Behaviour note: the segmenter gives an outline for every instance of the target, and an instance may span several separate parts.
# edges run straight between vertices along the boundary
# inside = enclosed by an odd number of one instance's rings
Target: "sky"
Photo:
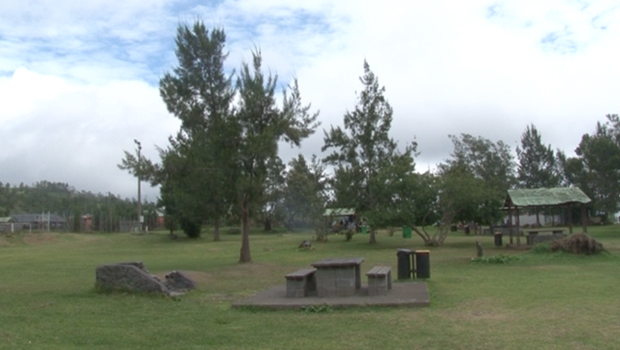
[[[312,111],[320,111],[318,131],[298,148],[282,145],[279,154],[285,162],[301,153],[305,156],[322,155],[324,130],[342,125],[345,112],[355,109],[365,59],[370,65],[394,110],[391,135],[402,146],[415,140],[418,144],[417,170],[426,171],[449,158],[453,147],[448,135],[468,134],[506,143],[514,150],[528,124],[536,125],[544,143],[573,156],[583,134],[595,132],[596,123],[605,121],[605,114],[620,114],[620,1],[550,0],[528,1],[382,0],[294,1],[286,0],[88,0],[4,0],[0,2],[0,182],[31,185],[42,180],[67,183],[80,191],[118,195],[124,198],[137,198],[137,179],[117,167],[126,151],[135,152],[134,139],[141,142],[143,155],[157,162],[157,147],[166,148],[169,136],[179,130],[180,121],[168,112],[158,93],[159,79],[178,64],[174,55],[176,26],[202,20],[208,28],[221,27],[226,31],[228,56],[225,68],[230,71],[251,60],[253,48],[261,48],[264,67],[277,75],[282,88],[297,77],[304,103],[312,103]],[[156,201],[159,190],[144,183],[143,200]]]

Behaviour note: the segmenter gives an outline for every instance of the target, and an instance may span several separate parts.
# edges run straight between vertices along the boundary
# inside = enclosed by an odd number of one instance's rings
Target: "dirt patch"
[[[495,299],[482,298],[480,299],[472,300],[464,302],[455,310],[446,311],[446,317],[455,319],[471,321],[472,319],[500,321],[509,320],[511,316],[509,312],[505,312],[497,311],[503,309]]]
[[[11,246],[11,243],[6,240],[5,239],[0,237],[0,246]]]
[[[250,264],[240,264],[230,268],[226,270],[226,276],[233,278],[238,278],[257,275],[268,274],[274,273],[274,271],[279,271],[281,268],[281,266],[276,264],[252,263]]]
[[[25,244],[32,245],[36,245],[49,244],[54,242],[58,239],[57,238],[55,234],[40,233],[32,234],[28,233],[30,234],[25,234],[23,237],[23,241]]]

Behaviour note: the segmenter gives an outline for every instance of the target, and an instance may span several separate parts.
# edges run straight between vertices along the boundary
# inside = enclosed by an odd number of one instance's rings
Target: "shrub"
[[[201,231],[201,222],[196,220],[192,220],[187,218],[182,218],[180,221],[180,226],[184,233],[190,238],[196,238],[200,237]]]
[[[504,255],[501,254],[493,256],[472,258],[471,262],[475,263],[490,264],[508,264],[512,262],[517,262],[523,259],[521,256],[515,255]]]
[[[552,251],[550,242],[543,242],[545,243],[540,243],[534,244],[534,245],[531,250],[532,253],[538,254],[542,254],[551,253]]]

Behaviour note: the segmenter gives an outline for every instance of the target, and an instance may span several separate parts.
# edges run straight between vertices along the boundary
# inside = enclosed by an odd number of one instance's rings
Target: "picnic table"
[[[365,259],[362,257],[355,257],[353,258],[329,258],[318,261],[311,264],[316,270],[316,281],[317,295],[320,297],[346,296],[352,296],[359,292],[361,288],[361,264]]]
[[[528,232],[528,236],[526,237],[527,243],[528,245],[532,245],[535,241],[535,237],[540,233],[548,232],[553,234],[552,235],[559,235],[563,234],[564,230],[562,229],[553,228],[551,229],[533,229],[526,232]]]

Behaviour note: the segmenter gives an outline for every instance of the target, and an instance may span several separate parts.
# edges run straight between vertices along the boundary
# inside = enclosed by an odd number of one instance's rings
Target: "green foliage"
[[[401,180],[406,181],[409,176],[413,176],[414,164],[413,159],[418,145],[414,142],[406,146],[404,152],[398,152],[396,143],[389,135],[392,119],[393,110],[384,95],[386,89],[380,86],[377,78],[365,60],[364,65],[364,74],[360,79],[364,88],[359,95],[355,109],[344,114],[344,129],[332,126],[329,132],[325,132],[323,151],[334,149],[324,160],[328,164],[335,166],[335,174],[332,182],[335,198],[335,206],[356,208],[359,216],[366,216],[370,225],[370,242],[375,244],[375,228],[385,227],[396,219],[397,205],[395,201],[399,194],[402,200],[404,193],[396,194],[395,190]]]
[[[620,194],[620,120],[617,114],[607,116],[607,123],[597,123],[596,129],[593,134],[584,134],[580,143],[575,152],[578,157],[566,159],[563,163],[569,185],[578,185],[593,201],[594,208],[611,216],[618,210],[618,198]]]
[[[545,254],[552,253],[551,246],[552,245],[548,242],[543,242],[545,243],[540,243],[534,244],[530,252],[536,254]]]
[[[240,262],[251,262],[249,243],[249,220],[256,208],[262,208],[266,203],[266,186],[269,178],[270,164],[277,164],[279,160],[278,153],[278,141],[284,141],[296,146],[300,146],[301,141],[311,135],[319,124],[316,120],[319,113],[309,114],[310,105],[302,106],[297,80],[289,87],[290,92],[284,89],[282,107],[278,107],[275,97],[275,89],[278,78],[271,75],[265,77],[262,71],[262,59],[260,51],[254,51],[252,65],[243,63],[237,85],[239,96],[239,103],[235,117],[235,121],[239,127],[237,151],[239,181],[237,191],[238,203],[241,203],[242,237],[242,244],[240,256]]]
[[[196,238],[200,237],[201,231],[201,221],[194,219],[181,216],[179,224],[184,233],[190,238]]]
[[[517,157],[519,161],[518,166],[518,183],[521,188],[550,188],[559,186],[561,177],[560,170],[555,154],[550,145],[548,146],[543,145],[540,133],[532,123],[526,129],[521,138],[521,146],[516,148]]]
[[[484,224],[494,224],[504,216],[500,209],[507,190],[514,184],[514,168],[513,157],[508,146],[501,141],[494,143],[487,139],[466,134],[459,136],[449,135],[454,145],[453,157],[445,163],[439,165],[440,187],[440,194],[439,207],[443,214],[442,225],[450,225],[455,221],[472,221]]]
[[[71,222],[67,222],[68,230],[77,232],[81,231],[81,215],[92,214],[93,222],[92,230],[103,232],[117,232],[121,229],[120,221],[136,220],[136,201],[119,197],[110,193],[105,194],[80,191],[66,183],[58,183],[43,180],[30,185],[12,186],[8,183],[0,185],[0,212],[0,216],[7,216],[20,213],[48,213],[55,214],[66,219],[73,218]],[[143,209],[147,212],[146,223],[154,223],[156,218],[156,203],[147,202],[143,204]]]
[[[226,76],[224,65],[227,55],[224,51],[226,36],[223,29],[215,28],[209,32],[201,21],[196,21],[192,27],[180,25],[177,30],[175,51],[179,65],[166,73],[160,81],[160,94],[169,111],[182,122],[178,134],[169,138],[170,145],[166,150],[160,149],[162,163],[160,167],[151,167],[151,177],[153,182],[162,185],[162,196],[159,203],[165,208],[169,230],[173,229],[176,222],[180,221],[181,227],[188,236],[193,237],[200,234],[199,224],[209,218],[215,223],[215,230],[218,234],[214,239],[219,241],[219,222],[233,202],[237,175],[236,168],[236,148],[235,143],[238,127],[233,117],[232,107],[235,91],[232,85],[232,76]]]
[[[327,200],[327,183],[325,173],[325,167],[313,156],[310,165],[301,154],[296,158],[292,159],[289,163],[289,168],[285,178],[285,187],[283,191],[283,207],[285,208],[286,226],[290,229],[294,227],[313,227],[320,241],[324,229],[325,229],[322,215],[324,211],[324,205]]]
[[[489,264],[509,264],[515,262],[519,262],[523,260],[523,257],[519,255],[508,255],[498,254],[498,255],[478,257],[470,259],[472,263]]]
[[[334,310],[331,306],[323,304],[324,305],[318,305],[304,306],[300,309],[302,313],[330,313]]]

